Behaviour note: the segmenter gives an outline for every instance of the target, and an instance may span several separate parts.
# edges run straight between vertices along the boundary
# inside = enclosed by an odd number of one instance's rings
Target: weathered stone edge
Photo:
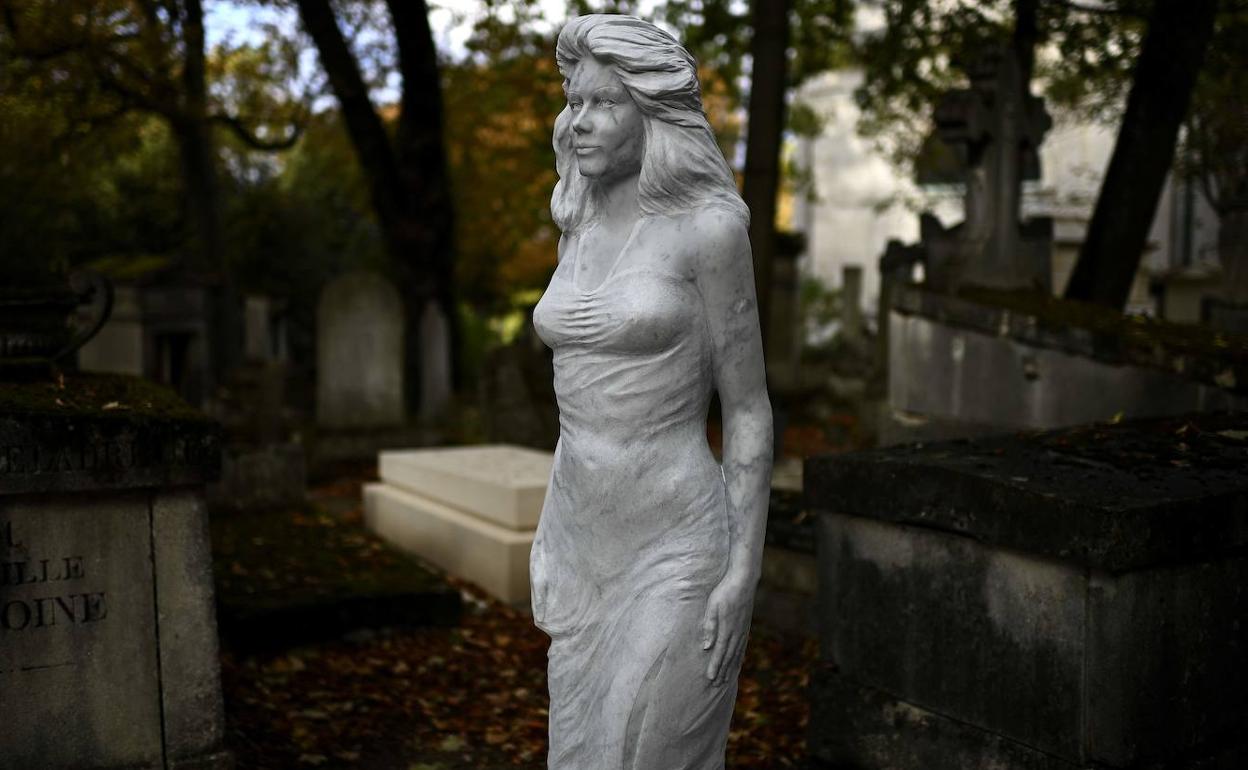
[[[221,439],[219,426],[209,421],[146,417],[132,413],[116,417],[33,415],[20,416],[0,415],[0,495],[127,489],[204,484],[219,478],[221,461]]]
[[[1093,358],[1106,363],[1139,365],[1178,375],[1237,394],[1248,394],[1248,363],[1226,360],[1195,351],[1167,352],[1157,346],[1148,347],[1120,336],[1081,327],[1067,326],[1057,330],[1037,316],[1019,310],[982,304],[954,296],[934,293],[913,285],[901,285],[895,289],[892,298],[892,309],[905,315],[917,315],[961,328],[993,336],[1002,336],[1040,347]]]
[[[892,770],[963,770],[967,768],[1009,767],[1018,770],[1081,770],[1082,765],[1040,751],[1000,735],[922,708],[881,691],[856,683],[825,664],[817,664],[812,672],[810,686],[811,715],[808,730],[808,748],[814,768],[888,768]]]
[[[1147,567],[1198,561],[1248,548],[1245,533],[1248,522],[1248,490],[1233,491],[1194,501],[1166,501],[1141,509],[1107,509],[1054,496],[997,479],[971,475],[962,470],[923,463],[920,457],[891,458],[877,451],[857,454],[806,459],[804,492],[807,509],[813,513],[837,513],[908,525],[926,527],[974,538],[986,543],[1073,562],[1090,568],[1119,573]]]

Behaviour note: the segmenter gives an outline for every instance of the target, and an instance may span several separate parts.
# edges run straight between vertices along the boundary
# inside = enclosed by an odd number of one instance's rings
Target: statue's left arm
[[[768,396],[750,246],[745,226],[729,214],[709,209],[692,217],[691,247],[697,255],[693,268],[710,330],[715,385],[721,404],[724,472],[731,544],[726,574],[710,594],[702,625],[703,648],[708,651],[707,678],[725,683],[744,653],[755,589],[760,577],[772,467],[773,435],[771,407]]]

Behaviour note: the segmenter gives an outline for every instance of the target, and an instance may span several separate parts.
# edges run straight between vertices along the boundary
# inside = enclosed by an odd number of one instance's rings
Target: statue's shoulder
[[[737,213],[725,208],[714,206],[709,206],[705,208],[683,214],[679,218],[679,229],[689,247],[690,254],[696,263],[706,259],[720,261],[727,254],[744,250],[748,255],[748,231],[745,223]]]

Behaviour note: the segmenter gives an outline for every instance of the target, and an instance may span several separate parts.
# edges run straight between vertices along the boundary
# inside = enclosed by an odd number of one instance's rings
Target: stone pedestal
[[[381,483],[366,485],[364,490],[365,518],[370,529],[396,546],[434,564],[453,575],[471,581],[504,602],[516,604],[529,602],[528,559],[550,477],[553,454],[504,444],[483,446],[381,452],[379,459]]]
[[[224,732],[207,522],[202,489],[219,465],[216,427],[162,388],[123,376],[92,376],[55,383],[0,384],[0,711],[4,720],[0,768],[229,768],[231,763],[222,746]]]
[[[807,507],[817,511],[821,661],[812,682],[811,754],[829,767],[904,770],[1035,768],[1243,767],[1248,758],[1248,556],[1248,416],[1238,413],[1089,427],[1021,436],[904,447],[807,461]]]

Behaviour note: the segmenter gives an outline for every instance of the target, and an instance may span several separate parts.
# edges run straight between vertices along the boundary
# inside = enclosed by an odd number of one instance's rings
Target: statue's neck
[[[631,226],[641,215],[638,194],[640,173],[638,172],[594,185],[593,190],[595,197],[596,218],[603,225],[613,228],[617,226]]]

